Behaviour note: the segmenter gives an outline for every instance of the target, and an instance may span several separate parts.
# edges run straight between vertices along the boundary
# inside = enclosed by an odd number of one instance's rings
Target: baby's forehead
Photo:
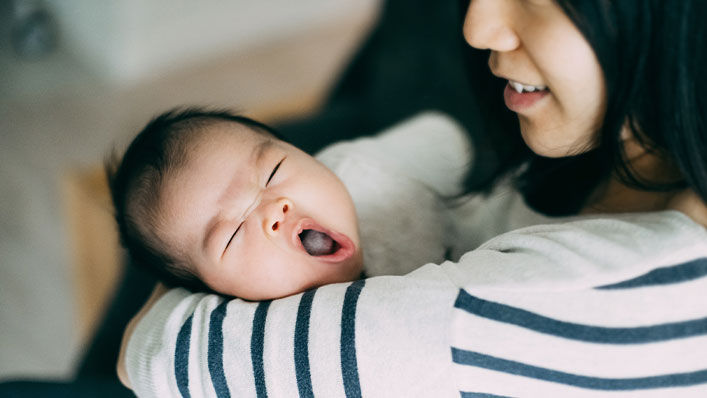
[[[243,160],[248,165],[254,165],[264,152],[275,144],[283,141],[265,131],[249,126],[230,122],[224,122],[206,127],[185,146],[186,150],[183,158],[183,162],[175,167],[176,174],[204,165],[211,156],[230,161]],[[209,170],[202,167],[202,172],[208,172]]]
[[[266,131],[257,127],[234,121],[218,120],[213,120],[203,125],[194,131],[195,134],[191,134],[186,139],[192,142],[192,144],[197,145],[206,142],[218,141],[224,143],[237,142],[243,144],[253,143],[251,141],[259,141],[271,139],[276,140],[278,139]]]

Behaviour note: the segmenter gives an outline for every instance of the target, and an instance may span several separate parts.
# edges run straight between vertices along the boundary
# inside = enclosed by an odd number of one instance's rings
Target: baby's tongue
[[[337,243],[327,234],[319,231],[311,230],[305,230],[299,235],[306,252],[313,256],[319,256],[331,254],[336,250]]]

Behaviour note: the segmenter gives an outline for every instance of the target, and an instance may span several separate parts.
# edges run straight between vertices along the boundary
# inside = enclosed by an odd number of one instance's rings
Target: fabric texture
[[[548,219],[530,211],[514,191],[503,185],[488,197],[466,198],[452,207],[438,198],[455,194],[459,180],[451,170],[465,170],[469,157],[461,141],[454,141],[455,127],[439,118],[423,118],[374,138],[347,143],[345,149],[321,154],[338,160],[343,180],[356,173],[359,153],[382,170],[379,181],[371,169],[362,174],[375,187],[396,177],[418,190],[435,192],[428,201],[423,193],[416,212],[432,212],[449,229],[429,234],[435,239],[415,242],[406,248],[429,244],[437,258],[441,248],[451,260],[419,266],[424,259],[410,254],[412,266],[371,257],[371,274],[381,275],[389,263],[393,274],[326,286],[287,298],[255,303],[174,289],[161,298],[137,326],[127,346],[126,359],[129,378],[138,396],[466,396],[590,396],[610,392],[615,396],[706,396],[707,387],[707,231],[677,211]],[[423,223],[401,231],[398,226],[371,241],[396,248],[395,239],[436,226]],[[416,153],[405,145],[414,142],[426,150],[410,158],[395,152]],[[391,218],[398,213],[379,208],[378,220]],[[443,142],[457,142],[450,155],[444,151]],[[377,162],[375,150],[384,155]]]
[[[403,275],[427,263],[441,263],[452,248],[455,238],[452,216],[458,206],[451,198],[460,194],[460,187],[472,158],[472,151],[468,136],[462,127],[446,115],[436,112],[425,112],[385,130],[375,137],[333,144],[315,156],[340,178],[351,195],[356,209],[363,251],[365,272],[368,276],[391,275]]]

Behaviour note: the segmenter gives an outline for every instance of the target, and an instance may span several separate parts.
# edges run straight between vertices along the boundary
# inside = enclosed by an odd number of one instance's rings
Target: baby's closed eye
[[[226,245],[224,249],[224,253],[226,251],[235,237],[243,225],[243,223],[241,223],[232,235]]]
[[[283,159],[279,161],[272,171],[269,177],[266,182],[266,186],[269,184],[277,172],[281,165],[285,159],[284,157]]]

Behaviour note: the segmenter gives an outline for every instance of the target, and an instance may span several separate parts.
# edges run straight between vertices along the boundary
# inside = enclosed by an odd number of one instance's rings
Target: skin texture
[[[186,165],[167,177],[161,188],[158,207],[157,237],[174,253],[192,267],[192,271],[214,290],[224,294],[251,300],[280,298],[325,284],[355,280],[362,271],[362,257],[355,209],[345,186],[330,170],[310,156],[293,146],[235,123],[219,123],[209,127],[189,153]],[[334,259],[309,255],[301,245],[298,234],[303,227],[327,231],[349,249],[350,255]]]
[[[493,74],[501,78],[515,81],[526,85],[547,86],[551,92],[531,107],[517,112],[523,137],[527,145],[536,153],[548,157],[560,157],[580,153],[593,146],[596,136],[595,132],[604,114],[606,97],[603,73],[593,50],[573,23],[552,0],[475,0],[470,2],[464,26],[464,37],[471,46],[480,49],[490,49],[489,66]]]

